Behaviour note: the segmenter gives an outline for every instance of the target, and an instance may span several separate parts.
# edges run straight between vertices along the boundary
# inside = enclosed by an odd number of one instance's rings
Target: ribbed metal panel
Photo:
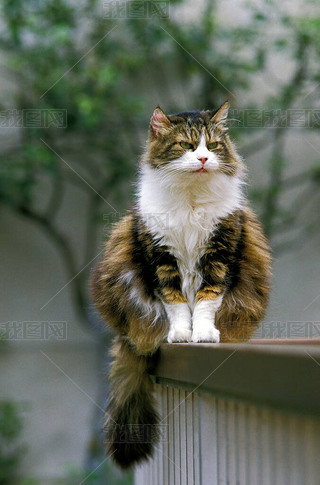
[[[186,466],[187,470],[187,484],[192,485],[194,482],[194,451],[193,428],[193,416],[192,397],[192,393],[186,393],[186,437],[186,444],[187,462]]]
[[[137,469],[135,473],[135,485],[141,485],[308,485],[319,485],[320,469],[320,423],[318,418],[293,413],[206,395],[201,395],[165,386],[156,385],[160,414],[163,420],[161,424],[168,425],[167,434],[157,448],[154,458]]]
[[[187,474],[187,457],[188,459],[187,450],[187,433],[186,410],[186,392],[180,389],[179,394],[181,404],[180,405],[179,421],[180,435],[179,437],[180,441],[180,460],[181,480],[180,478],[181,485],[188,485]]]
[[[160,445],[162,459],[163,481],[162,483],[170,483],[169,478],[169,463],[168,458],[169,454],[168,433],[168,417],[167,419],[168,411],[168,388],[159,386],[161,389],[160,393],[161,395],[162,410],[161,415],[162,420],[161,423],[166,427],[164,436],[162,441]]]

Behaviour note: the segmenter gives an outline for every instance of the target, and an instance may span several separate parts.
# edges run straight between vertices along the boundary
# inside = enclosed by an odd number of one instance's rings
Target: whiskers
[[[181,183],[183,177],[187,177],[185,176],[191,172],[182,168],[181,165],[177,166],[175,166],[171,163],[164,168],[158,169],[158,173],[160,180],[160,182],[166,185],[170,185],[178,182]]]
[[[229,118],[225,121],[229,122],[230,121],[235,121],[239,123],[242,123],[243,125],[243,121],[233,118]]]
[[[237,167],[233,164],[230,164],[230,162],[228,162],[222,159],[223,160],[219,160],[219,167],[221,171],[222,172],[232,176],[236,175],[238,171]]]

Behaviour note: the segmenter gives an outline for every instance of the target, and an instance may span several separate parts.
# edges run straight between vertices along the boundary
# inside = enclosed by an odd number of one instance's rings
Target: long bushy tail
[[[117,337],[111,351],[113,358],[110,374],[111,387],[109,404],[106,411],[106,423],[104,428],[106,432],[105,443],[108,447],[108,451],[115,463],[123,469],[127,469],[152,455],[154,445],[159,439],[158,427],[159,417],[155,407],[155,400],[153,394],[153,384],[147,371],[150,360],[147,356],[140,356],[136,354],[125,338]]]

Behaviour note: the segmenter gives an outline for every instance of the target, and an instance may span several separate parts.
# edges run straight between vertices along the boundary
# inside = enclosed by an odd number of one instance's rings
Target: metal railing
[[[320,485],[320,347],[315,345],[262,345],[254,344],[243,344],[232,345],[190,344],[163,345],[159,361],[153,372],[156,393],[164,432],[153,459],[139,467],[135,473],[135,485]]]

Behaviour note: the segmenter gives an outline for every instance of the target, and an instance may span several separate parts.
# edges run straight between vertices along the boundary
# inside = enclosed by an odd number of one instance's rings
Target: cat
[[[115,225],[107,242],[103,260],[94,271],[91,284],[93,300],[99,312],[117,334],[112,349],[110,401],[106,413],[106,441],[110,455],[121,468],[126,469],[151,456],[157,437],[158,417],[148,370],[154,355],[162,342],[239,342],[249,338],[263,318],[267,306],[270,287],[270,250],[259,223],[249,206],[244,193],[245,175],[244,165],[229,136],[227,127],[228,101],[215,111],[190,111],[167,115],[158,107],[151,117],[148,140],[141,160],[136,202],[124,217]],[[153,432],[149,440],[139,435],[151,427]]]

